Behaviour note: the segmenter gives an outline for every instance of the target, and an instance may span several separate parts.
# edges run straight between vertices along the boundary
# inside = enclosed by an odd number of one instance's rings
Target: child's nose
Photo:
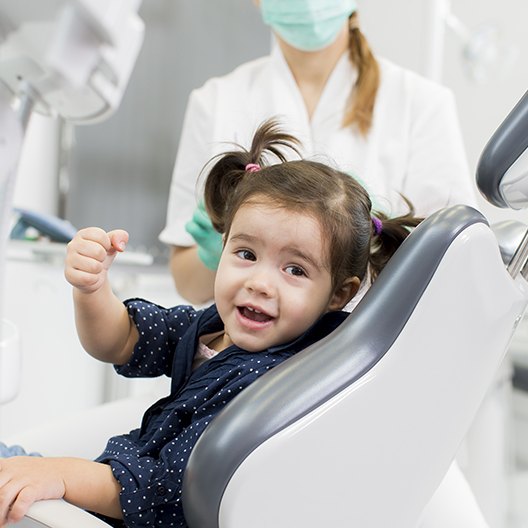
[[[256,270],[250,275],[246,281],[246,288],[250,291],[255,294],[268,296],[272,296],[274,291],[274,285],[272,275],[269,270],[261,269],[260,270]]]

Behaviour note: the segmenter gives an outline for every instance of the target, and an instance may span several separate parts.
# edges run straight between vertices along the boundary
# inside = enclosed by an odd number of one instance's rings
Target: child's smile
[[[274,317],[256,308],[254,308],[248,305],[249,306],[239,306],[238,310],[242,324],[246,324],[250,328],[252,325],[263,326],[269,323],[271,323]]]

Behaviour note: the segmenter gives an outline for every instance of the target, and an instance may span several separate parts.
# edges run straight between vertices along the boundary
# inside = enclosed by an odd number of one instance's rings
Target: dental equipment
[[[469,29],[454,13],[451,7],[451,0],[429,0],[428,27],[427,33],[429,37],[427,42],[424,65],[424,74],[439,83],[442,78],[446,29],[450,30],[461,41],[461,55],[464,67],[470,79],[478,83],[485,82],[492,76],[502,75],[511,70],[519,54],[518,48],[507,40],[501,33],[497,24],[489,23],[481,25],[474,29]]]
[[[36,9],[46,21],[31,21],[20,2],[4,2],[0,9],[0,16],[8,21],[4,27],[14,27],[0,45],[0,288],[0,322],[3,310],[2,288],[13,196],[17,168],[26,128],[32,113],[37,112],[78,124],[87,124],[100,121],[109,116],[119,105],[143,40],[144,24],[137,14],[141,0],[74,0],[62,2],[49,0],[31,6],[32,13]],[[3,378],[13,379],[14,373],[0,371],[0,402],[12,399],[16,393],[16,383],[11,383],[8,390]],[[3,325],[0,325],[0,344],[4,342]],[[55,19],[48,16],[56,10]],[[5,349],[0,345],[0,354]],[[0,359],[0,367],[4,364]]]

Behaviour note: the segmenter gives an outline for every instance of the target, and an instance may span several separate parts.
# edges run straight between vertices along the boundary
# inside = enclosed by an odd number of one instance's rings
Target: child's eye
[[[287,273],[294,276],[306,276],[306,274],[304,270],[300,267],[295,265],[290,265],[285,268],[286,273]]]
[[[256,261],[256,257],[252,251],[245,249],[236,252],[236,255],[240,258],[244,260]]]

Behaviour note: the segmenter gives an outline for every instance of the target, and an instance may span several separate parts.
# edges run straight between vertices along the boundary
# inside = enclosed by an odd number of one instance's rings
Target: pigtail
[[[216,231],[222,233],[225,231],[224,220],[226,205],[243,177],[245,172],[244,167],[252,161],[249,152],[244,150],[227,152],[212,159],[210,163],[214,162],[207,176],[204,189],[204,201],[206,210]]]
[[[213,158],[209,163],[213,163],[206,180],[204,190],[204,203],[214,228],[221,233],[226,232],[226,212],[231,210],[230,204],[236,199],[237,189],[242,181],[249,177],[255,177],[254,173],[269,165],[268,159],[270,155],[282,163],[288,160],[283,150],[288,148],[300,156],[299,148],[301,143],[294,137],[281,131],[278,122],[273,119],[269,119],[260,125],[255,134],[249,151],[240,145],[235,145],[238,149],[221,154]]]
[[[349,17],[349,58],[352,64],[357,68],[358,74],[356,82],[351,91],[343,123],[344,126],[350,126],[355,125],[363,136],[367,134],[371,128],[376,97],[378,91],[380,80],[379,64],[373,54],[365,37],[359,28],[357,11]]]
[[[257,130],[254,136],[249,154],[253,163],[262,166],[266,165],[265,157],[266,153],[271,154],[282,163],[287,162],[287,157],[281,149],[281,147],[294,152],[297,156],[301,157],[299,140],[293,136],[282,131],[278,122],[276,119],[271,118],[263,122]]]
[[[394,218],[390,218],[382,213],[373,213],[372,222],[372,228],[371,247],[369,261],[371,280],[375,280],[381,271],[385,266],[391,257],[410,233],[424,218],[414,217],[415,212],[411,203],[404,197],[403,197],[409,209],[407,214]]]

